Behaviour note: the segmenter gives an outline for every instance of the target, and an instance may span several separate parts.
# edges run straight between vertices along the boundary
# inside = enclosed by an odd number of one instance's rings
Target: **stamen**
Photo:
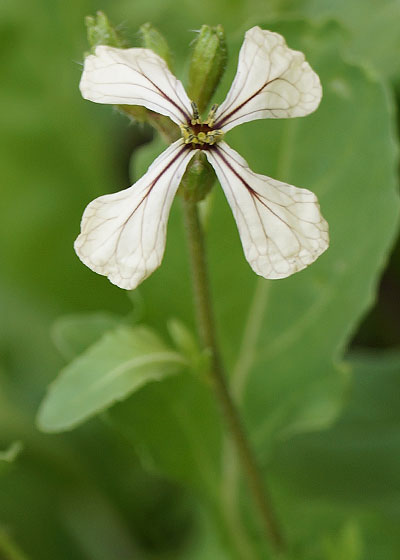
[[[181,131],[181,133],[184,140],[185,144],[191,143],[194,137],[193,131],[192,130],[189,125],[182,124],[180,125]]]
[[[216,129],[217,130],[213,130],[207,133],[207,138],[206,143],[212,145],[219,141],[223,136],[224,135],[223,131]]]
[[[206,122],[205,120],[205,124],[208,124],[209,127],[212,128],[214,124],[215,120],[215,116],[218,106],[218,104],[213,104],[210,110]]]
[[[185,144],[192,144],[201,149],[204,149],[213,145],[221,139],[224,135],[223,131],[218,129],[214,129],[210,126],[208,121],[202,122],[199,117],[197,105],[192,101],[193,113],[195,118],[192,120],[192,124],[181,124],[180,127],[182,136]],[[213,105],[209,115],[215,115],[217,105]]]
[[[191,125],[200,124],[200,118],[199,111],[197,105],[194,101],[191,101],[191,104],[193,113],[193,117],[191,120]]]

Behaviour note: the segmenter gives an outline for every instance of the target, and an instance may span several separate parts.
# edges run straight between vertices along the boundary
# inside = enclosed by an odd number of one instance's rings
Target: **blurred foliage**
[[[140,44],[139,27],[149,21],[169,40],[177,75],[185,80],[190,44],[201,25],[224,25],[230,62],[215,100],[222,100],[233,77],[244,30],[256,24],[282,32],[292,48],[302,49],[323,80],[324,98],[319,111],[304,120],[251,122],[229,133],[228,141],[245,156],[253,170],[315,191],[331,228],[332,248],[309,269],[280,283],[257,280],[245,262],[230,210],[216,183],[207,217],[211,275],[223,353],[258,456],[269,475],[271,490],[291,544],[288,560],[399,558],[400,442],[399,392],[400,356],[397,351],[342,356],[363,315],[371,305],[397,229],[398,203],[396,192],[398,166],[393,93],[400,82],[399,0],[298,0],[204,0],[135,2],[102,0],[40,1],[3,0],[0,5],[0,54],[2,62],[0,161],[2,172],[0,372],[0,558],[89,560],[269,558],[257,530],[232,451],[221,435],[219,416],[200,371],[188,371],[147,385],[107,413],[64,435],[40,434],[33,419],[48,384],[65,364],[49,334],[54,323],[53,337],[65,359],[98,345],[97,338],[120,322],[144,322],[168,341],[167,321],[174,317],[187,329],[171,337],[196,355],[190,288],[179,202],[174,207],[168,230],[167,252],[162,267],[128,298],[126,293],[82,266],[71,248],[84,206],[95,196],[129,186],[129,159],[137,177],[163,146],[159,140],[135,150],[153,135],[143,125],[132,125],[115,110],[82,101],[78,89],[83,54],[87,49],[83,17],[104,10],[130,45]],[[379,332],[381,323],[370,323],[368,340],[374,344],[378,336],[398,344],[398,317],[392,317],[388,334]],[[398,297],[398,276],[392,276],[389,293]],[[13,453],[15,440],[23,442],[20,454]],[[400,267],[398,251],[392,267]],[[92,311],[77,320],[70,316]]]

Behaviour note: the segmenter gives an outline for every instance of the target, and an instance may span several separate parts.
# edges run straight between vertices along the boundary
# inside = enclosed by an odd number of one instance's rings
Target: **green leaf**
[[[118,316],[104,312],[96,312],[89,314],[73,314],[63,316],[57,319],[52,328],[52,338],[57,348],[60,352],[67,360],[71,360],[86,350],[89,346],[97,341],[106,332],[115,328],[121,320]]]
[[[298,435],[289,442],[281,442],[277,445],[273,461],[269,464],[269,474],[279,482],[284,521],[290,527],[301,517],[302,522],[298,527],[298,546],[303,550],[305,559],[309,558],[307,552],[310,541],[318,534],[321,549],[316,558],[326,558],[330,560],[340,548],[349,547],[348,552],[338,557],[362,557],[360,548],[367,550],[371,558],[382,557],[395,560],[400,552],[398,496],[400,491],[400,411],[398,404],[400,377],[400,352],[366,353],[352,356],[351,361],[354,371],[353,382],[347,405],[338,421],[327,432]],[[329,536],[334,525],[347,519],[351,525],[341,534]],[[359,530],[349,521],[354,519],[359,526]]]
[[[373,505],[390,509],[395,505],[400,487],[400,409],[399,405],[400,367],[400,352],[359,355],[351,360],[354,370],[353,386],[350,400],[338,422],[329,430],[319,434],[306,434],[295,438],[289,443],[283,443],[278,447],[273,467],[282,474],[286,484],[296,484],[296,492],[309,497],[328,500],[332,503]]]
[[[113,331],[109,332],[63,369],[59,376],[51,385],[38,413],[38,426],[44,431],[53,432],[71,429],[88,418],[106,409],[117,401],[127,398],[130,394],[151,381],[158,381],[178,372],[185,365],[185,361],[177,352],[173,351],[150,329],[143,327],[120,327]]]
[[[334,18],[343,25],[347,32],[346,43],[346,50],[351,56],[373,65],[377,71],[399,83],[400,79],[400,60],[398,55],[400,47],[400,37],[398,30],[400,23],[400,0],[380,0],[378,9],[374,0],[328,0],[288,0],[279,3],[276,9],[282,13],[320,20]]]

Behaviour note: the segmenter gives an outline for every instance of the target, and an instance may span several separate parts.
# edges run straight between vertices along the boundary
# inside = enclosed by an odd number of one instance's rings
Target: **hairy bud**
[[[189,78],[188,95],[198,106],[200,113],[207,107],[224,72],[227,60],[227,51],[224,32],[221,25],[214,27],[203,25],[200,30],[195,42],[192,54],[189,71]]]

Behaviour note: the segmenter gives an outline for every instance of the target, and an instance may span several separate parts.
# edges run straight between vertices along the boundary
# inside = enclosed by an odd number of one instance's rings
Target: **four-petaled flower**
[[[302,53],[288,48],[283,37],[276,33],[254,27],[247,32],[240,52],[237,73],[225,101],[219,106],[213,106],[206,120],[201,122],[194,103],[190,101],[180,81],[173,76],[164,60],[150,50],[139,48],[121,49],[99,45],[94,54],[86,57],[80,88],[84,98],[98,103],[140,105],[169,117],[181,127],[182,137],[167,148],[153,163],[143,177],[127,190],[99,197],[90,203],[83,214],[80,234],[75,243],[75,250],[82,261],[91,269],[108,277],[111,282],[124,289],[133,289],[160,265],[165,248],[167,220],[172,202],[189,161],[198,150],[202,150],[213,167],[230,205],[238,227],[245,255],[254,271],[265,278],[284,278],[312,263],[329,246],[328,225],[321,215],[317,198],[312,192],[252,172],[244,159],[222,139],[225,133],[239,124],[261,118],[287,118],[307,115],[318,107],[322,94],[319,78],[306,61]]]

